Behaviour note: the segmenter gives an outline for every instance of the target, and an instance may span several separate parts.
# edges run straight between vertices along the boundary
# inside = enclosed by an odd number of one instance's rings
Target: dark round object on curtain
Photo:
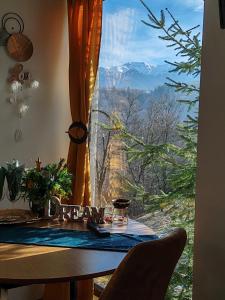
[[[68,132],[67,132],[72,143],[79,144],[80,144],[84,143],[87,139],[88,135],[88,131],[86,125],[80,121],[76,121],[72,123],[69,128]],[[79,137],[75,137],[72,133],[72,129],[73,130],[76,129],[81,129],[83,132],[83,136]]]

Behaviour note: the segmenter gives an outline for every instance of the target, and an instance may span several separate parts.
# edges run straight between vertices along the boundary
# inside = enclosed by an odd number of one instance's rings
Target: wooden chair
[[[176,229],[167,236],[161,239],[142,243],[133,248],[122,261],[117,269],[100,297],[100,300],[148,300],[163,300],[165,296],[169,282],[175,267],[182,253],[186,243],[187,236],[184,229]]]

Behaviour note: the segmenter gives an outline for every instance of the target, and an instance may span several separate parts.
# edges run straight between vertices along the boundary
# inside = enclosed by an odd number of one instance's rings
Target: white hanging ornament
[[[30,72],[28,71],[24,71],[23,69],[23,65],[19,64],[20,65],[16,64],[15,67],[9,70],[9,79],[8,77],[7,82],[9,85],[10,93],[8,98],[7,99],[8,103],[9,103],[16,106],[16,111],[17,109],[20,124],[19,128],[15,130],[14,134],[14,138],[16,142],[18,142],[22,141],[23,137],[21,126],[22,120],[25,116],[29,109],[29,106],[26,104],[30,102],[28,101],[32,96],[32,90],[39,88],[40,83],[36,80],[33,80]]]
[[[39,81],[35,80],[33,80],[30,85],[31,88],[33,89],[37,89],[38,88],[40,84],[39,85]]]
[[[13,93],[18,93],[21,89],[22,91],[22,84],[18,81],[13,81],[11,84],[11,89]]]
[[[20,103],[19,109],[19,113],[21,118],[23,118],[26,114],[29,108],[30,107],[26,104],[22,103],[21,105]]]
[[[20,129],[16,129],[14,133],[14,138],[17,143],[22,141],[23,137],[22,130]]]
[[[16,104],[17,100],[16,102],[16,97],[12,95],[12,96],[9,97],[8,100],[10,104]]]

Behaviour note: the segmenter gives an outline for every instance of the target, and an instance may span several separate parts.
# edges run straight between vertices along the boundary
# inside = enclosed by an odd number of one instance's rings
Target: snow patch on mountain
[[[149,91],[153,90],[157,87],[164,84],[167,81],[167,77],[170,77],[175,80],[180,81],[189,82],[193,82],[193,77],[185,75],[179,75],[175,73],[170,74],[171,66],[166,63],[162,65],[154,66],[144,62],[129,62],[122,65],[109,67],[108,68],[100,67],[99,70],[100,84],[100,88],[116,88],[121,89],[125,88],[138,89]]]

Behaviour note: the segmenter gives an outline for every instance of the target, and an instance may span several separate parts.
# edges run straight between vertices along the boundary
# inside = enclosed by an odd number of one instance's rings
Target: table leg
[[[0,300],[7,300],[8,298],[8,290],[3,288],[0,288]]]
[[[76,280],[70,280],[70,300],[77,300],[77,284]]]

